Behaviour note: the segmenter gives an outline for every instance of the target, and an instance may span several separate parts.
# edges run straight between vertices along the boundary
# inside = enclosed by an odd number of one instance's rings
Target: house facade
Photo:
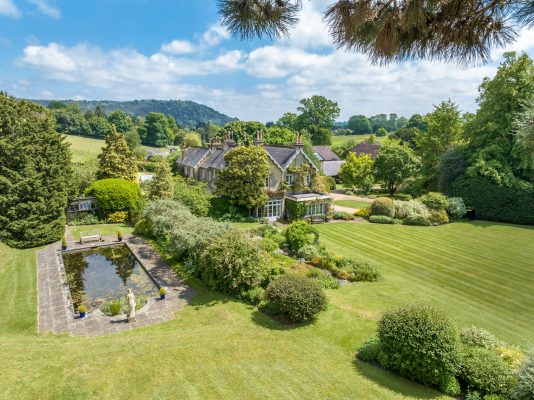
[[[344,162],[338,155],[333,152],[329,146],[322,145],[320,146],[313,146],[313,150],[315,155],[320,162],[324,175],[329,177],[338,178],[339,170],[341,166]]]
[[[269,201],[262,207],[254,210],[254,216],[266,218],[272,221],[284,218],[294,219],[325,220],[330,202],[330,195],[313,191],[315,180],[319,175],[320,171],[304,152],[304,147],[299,137],[294,146],[281,146],[267,145],[263,143],[261,131],[256,141],[256,145],[261,146],[265,149],[269,161],[270,171],[265,181],[265,189],[269,196]],[[219,172],[225,167],[224,156],[237,144],[228,137],[223,143],[214,140],[209,148],[191,147],[183,149],[181,157],[177,161],[180,170],[183,175],[206,183],[210,191],[216,190],[216,179]]]

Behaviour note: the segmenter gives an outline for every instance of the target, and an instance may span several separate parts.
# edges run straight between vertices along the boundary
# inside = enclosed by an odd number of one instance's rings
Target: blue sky
[[[302,20],[291,32],[291,37],[273,41],[259,40],[244,42],[232,38],[219,24],[215,0],[0,0],[0,89],[20,97],[100,100],[159,99],[184,99],[198,101],[234,117],[264,121],[275,120],[286,111],[295,111],[300,98],[320,94],[338,102],[341,108],[341,121],[354,114],[397,113],[404,116],[431,111],[433,105],[450,98],[468,112],[476,108],[477,88],[484,76],[493,76],[505,50],[526,51],[534,57],[534,30],[521,32],[517,42],[506,49],[495,49],[494,62],[465,69],[449,64],[421,61],[400,63],[383,68],[371,65],[361,54],[339,50],[333,46],[321,16],[330,0],[303,1]]]

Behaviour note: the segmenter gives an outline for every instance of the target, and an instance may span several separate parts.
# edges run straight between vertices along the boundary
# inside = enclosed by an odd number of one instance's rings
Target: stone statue
[[[136,311],[136,299],[134,294],[133,293],[131,287],[130,289],[129,287],[127,296],[128,304],[128,322],[135,321]]]

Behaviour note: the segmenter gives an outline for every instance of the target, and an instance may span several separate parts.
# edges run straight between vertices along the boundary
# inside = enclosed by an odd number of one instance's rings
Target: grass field
[[[97,231],[103,235],[116,235],[119,230],[123,233],[130,233],[133,231],[133,227],[127,225],[121,224],[99,224],[95,225],[73,226],[70,227],[72,236],[74,240],[80,240],[80,233],[84,231]]]
[[[380,312],[391,305],[421,299],[431,301],[445,308],[461,326],[474,324],[488,329],[509,342],[523,346],[534,339],[533,319],[534,300],[531,256],[534,252],[534,228],[486,223],[459,223],[433,228],[338,223],[319,226],[322,243],[340,254],[364,257],[373,261],[381,268],[384,278],[381,282],[347,285],[338,290],[327,290],[330,306],[315,323],[295,328],[280,325],[248,306],[207,290],[202,284],[189,278],[198,293],[193,304],[177,314],[176,320],[124,333],[96,338],[79,338],[36,334],[35,250],[14,250],[0,244],[0,351],[4,362],[0,363],[0,399],[114,399],[118,398],[253,399],[268,398],[293,399],[366,399],[437,398],[439,393],[370,366],[354,361],[354,354],[359,345],[373,334]]]
[[[353,200],[338,200],[334,201],[334,204],[344,207],[354,208],[357,209],[369,207],[371,203],[369,202]]]
[[[83,162],[92,159],[96,159],[101,150],[104,145],[104,140],[102,139],[92,138],[79,136],[69,135],[65,135],[67,142],[71,144],[72,157],[74,162]],[[147,146],[143,146],[144,148],[148,149],[152,148]]]
[[[357,143],[365,140],[369,138],[371,135],[336,135],[332,136],[332,144],[333,146],[340,145],[348,141],[349,140],[356,140]],[[387,138],[388,137],[383,137],[377,138],[375,135],[375,139],[379,142],[383,143]]]

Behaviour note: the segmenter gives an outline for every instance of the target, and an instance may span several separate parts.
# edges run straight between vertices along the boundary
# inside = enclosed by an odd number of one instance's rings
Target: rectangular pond
[[[117,300],[125,296],[130,287],[137,297],[155,297],[158,292],[158,288],[135,257],[125,245],[116,245],[63,253],[64,264],[68,283],[75,310],[81,305],[85,305],[90,312],[113,300]]]

